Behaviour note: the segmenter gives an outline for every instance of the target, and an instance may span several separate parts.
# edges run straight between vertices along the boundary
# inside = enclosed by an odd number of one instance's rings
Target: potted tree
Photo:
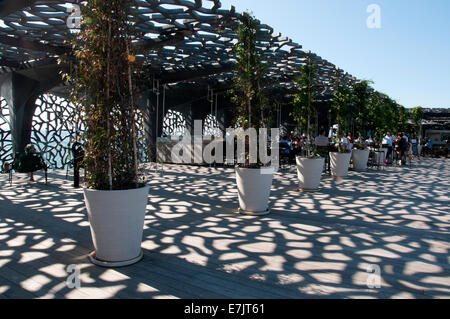
[[[367,167],[370,154],[370,150],[368,149],[366,143],[365,145],[364,141],[361,141],[355,144],[356,148],[352,151],[353,163],[353,168],[357,171],[362,172],[367,170]]]
[[[338,125],[338,135],[334,142],[334,146],[330,154],[330,158],[331,174],[336,177],[347,177],[351,158],[351,152],[348,148],[348,143],[345,143],[345,139],[343,132],[350,131],[350,125],[352,113],[352,91],[349,85],[339,73],[335,80],[335,88],[333,94],[333,99],[332,108],[336,113]]]
[[[410,110],[410,118],[413,124],[413,132],[415,136],[420,137],[422,129],[422,121],[424,117],[424,110],[422,107],[418,106]]]
[[[330,156],[331,172],[332,176],[337,177],[344,177],[348,176],[348,172],[349,170],[352,153],[348,148],[348,145],[342,140],[344,139],[342,135],[338,134],[338,136],[335,142],[332,152],[330,152]]]
[[[358,134],[363,135],[370,128],[372,129],[371,136],[378,137],[378,142],[382,140],[382,136],[379,133],[377,127],[381,120],[383,110],[380,108],[381,104],[377,93],[373,91],[370,85],[372,81],[363,80],[354,85],[353,93],[355,109],[356,127]],[[360,144],[357,150],[353,151],[354,168],[358,171],[367,171],[367,164],[370,151],[364,149],[365,146]],[[388,151],[387,149],[382,149],[380,144],[379,152],[376,153],[377,161],[379,160],[382,165],[384,165],[386,155]]]
[[[364,136],[367,131],[368,124],[371,120],[370,116],[370,105],[372,101],[372,94],[370,84],[374,82],[363,80],[354,84],[352,90],[352,118],[354,118],[356,132],[361,136]]]
[[[64,77],[73,83],[72,100],[80,106],[82,118],[87,129],[85,133],[86,147],[85,165],[87,173],[87,186],[84,190],[85,202],[89,218],[92,237],[95,250],[90,256],[91,261],[97,265],[108,267],[117,267],[129,265],[138,262],[143,256],[141,245],[149,188],[138,177],[136,108],[133,97],[135,86],[135,57],[132,52],[133,29],[130,20],[134,0],[115,0],[109,1],[94,0],[86,2],[82,9],[83,19],[80,32],[75,36],[72,44],[74,51],[72,72]]]
[[[263,54],[256,43],[259,31],[259,22],[248,13],[243,13],[241,21],[237,30],[238,40],[234,48],[236,62],[234,70],[232,96],[232,100],[236,107],[236,122],[242,126],[242,132],[249,131],[259,132],[263,124],[263,111],[267,102],[262,89],[265,66],[263,60]],[[241,160],[236,168],[236,178],[240,208],[240,213],[251,215],[265,215],[269,213],[269,200],[275,167],[266,167],[261,159],[260,152],[253,152],[257,147],[248,135],[243,134],[237,138],[246,145],[238,156]]]
[[[294,98],[294,111],[292,114],[299,128],[308,135],[308,139],[311,135],[311,121],[317,114],[317,113],[313,106],[313,99],[317,93],[317,89],[315,84],[316,72],[316,65],[312,63],[308,58],[308,63],[302,67],[302,73],[298,80],[298,84],[299,90]],[[316,147],[309,145],[303,155],[305,155],[296,157],[297,170],[300,188],[302,191],[313,191],[318,189],[321,182],[321,178],[325,163],[325,157],[321,156]]]

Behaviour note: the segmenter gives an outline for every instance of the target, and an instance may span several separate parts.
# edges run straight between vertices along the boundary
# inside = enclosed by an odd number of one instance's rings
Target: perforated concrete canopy
[[[202,76],[218,82],[230,80],[233,62],[232,49],[238,37],[234,31],[242,14],[235,11],[234,7],[227,9],[222,8],[219,0],[136,0],[137,21],[136,29],[140,36],[135,40],[135,51],[148,67],[149,71],[166,83],[186,81]],[[70,29],[67,23],[74,4],[86,2],[75,0],[0,0],[0,66],[3,72],[31,67],[37,63],[55,63],[55,58],[71,50],[63,42],[73,36],[75,31]],[[352,82],[356,79],[315,54],[305,50],[301,46],[290,39],[274,32],[270,26],[260,23],[259,45],[263,50],[269,64],[267,77],[275,84],[287,86],[292,85],[292,78],[300,72],[300,68],[309,58],[319,66],[320,80],[325,87],[329,87],[332,76],[339,72]]]

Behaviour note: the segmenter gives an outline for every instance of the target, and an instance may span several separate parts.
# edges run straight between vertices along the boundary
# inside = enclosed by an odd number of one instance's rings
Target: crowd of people
[[[320,134],[314,138],[303,135],[297,135],[293,132],[288,136],[282,136],[280,140],[281,150],[281,155],[290,156],[293,160],[297,156],[306,154],[305,150],[311,149],[311,146],[330,149],[339,144],[343,151],[349,152],[356,148],[372,148],[370,149],[382,148],[387,149],[387,152],[385,164],[389,165],[396,163],[399,165],[405,165],[409,156],[413,159],[423,157],[430,153],[433,148],[432,142],[421,140],[414,136],[409,136],[403,132],[394,135],[389,132],[380,140],[374,137],[370,136],[366,138],[362,136],[355,138],[351,133],[345,134],[338,134],[336,129],[333,129],[328,135],[326,130],[321,130]]]

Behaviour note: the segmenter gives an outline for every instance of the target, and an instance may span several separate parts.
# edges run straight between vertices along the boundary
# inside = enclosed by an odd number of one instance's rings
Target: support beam
[[[40,83],[13,72],[8,75],[1,84],[0,91],[1,95],[5,98],[9,106],[11,135],[14,153],[23,152],[25,148],[25,146],[31,142],[31,132],[33,115],[36,107],[35,102],[37,98],[37,91]]]
[[[179,32],[175,34],[175,35],[163,40],[144,40],[137,42],[134,46],[134,50],[136,55],[142,54],[146,55],[149,51],[153,50],[157,50],[164,47],[165,46],[170,46],[178,44],[183,42],[184,41],[185,33],[183,32]]]
[[[59,46],[52,46],[47,44],[43,44],[38,41],[32,41],[20,38],[5,36],[0,34],[0,43],[4,44],[9,46],[16,47],[32,51],[43,52],[55,55],[59,55],[68,54],[71,52],[70,48]]]
[[[72,53],[71,48],[62,46],[53,46],[36,41],[32,41],[21,38],[12,37],[0,35],[0,43],[8,46],[15,47],[32,51],[46,53],[59,56]],[[135,55],[146,54],[152,50],[157,50],[165,46],[175,45],[184,41],[184,33],[176,33],[174,36],[164,40],[146,40],[137,42],[134,46]],[[14,61],[6,61],[0,60],[0,65],[12,67],[18,67]]]
[[[36,99],[42,94],[48,91],[61,83],[61,78],[56,70],[44,68],[42,69],[36,69],[32,70],[34,74],[30,74],[26,76],[17,72],[12,72],[0,77],[0,95],[5,98],[9,106],[11,134],[13,147],[13,152],[23,152],[26,145],[31,142],[32,123],[34,114],[36,109]]]
[[[220,74],[230,72],[233,70],[233,65],[227,65],[220,67],[213,67],[201,69],[177,72],[169,73],[164,73],[156,77],[160,78],[162,84],[174,83],[192,80],[212,75]]]

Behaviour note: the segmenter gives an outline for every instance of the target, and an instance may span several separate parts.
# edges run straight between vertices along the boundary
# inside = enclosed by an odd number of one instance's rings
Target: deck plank
[[[295,168],[291,168],[276,175],[271,196],[272,214],[261,218],[236,215],[237,196],[233,169],[165,165],[165,172],[162,176],[148,170],[149,183],[151,187],[143,240],[144,260],[134,266],[111,270],[95,267],[85,258],[93,248],[81,190],[74,190],[61,172],[50,173],[49,186],[39,182],[30,184],[19,175],[10,188],[6,176],[0,175],[0,298],[7,298],[249,298],[254,299],[291,298],[450,298],[450,219],[448,190],[450,186],[449,160],[426,159],[410,168],[389,168],[384,171],[352,172],[348,178],[340,180],[324,177],[321,189],[314,193],[301,193],[297,191]],[[76,264],[81,270],[81,289],[69,289],[66,285],[66,266]],[[367,288],[368,266],[373,264],[381,267],[382,289]]]

